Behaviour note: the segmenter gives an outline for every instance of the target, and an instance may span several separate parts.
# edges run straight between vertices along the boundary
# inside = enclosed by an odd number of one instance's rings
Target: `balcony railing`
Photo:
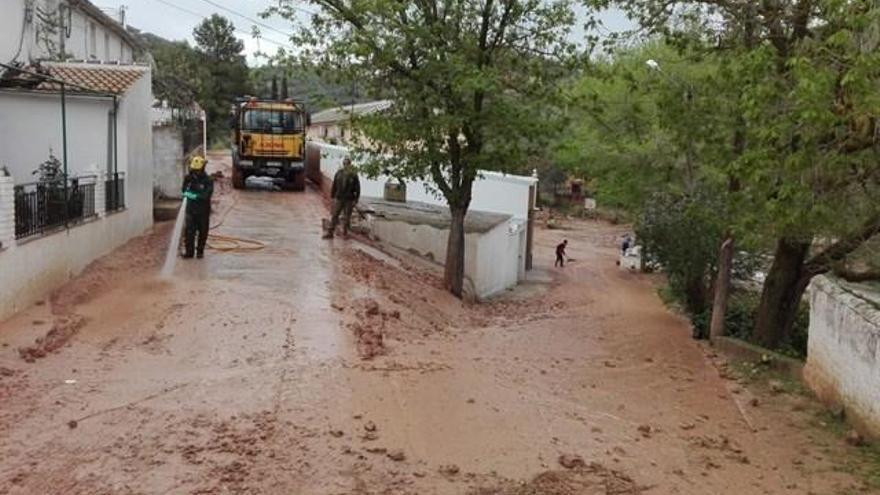
[[[125,208],[125,176],[124,171],[109,175],[105,183],[105,197],[106,199],[105,208],[107,212],[111,212],[121,210]]]
[[[15,238],[21,239],[46,233],[56,229],[80,223],[95,216],[95,192],[96,178],[92,176],[68,178],[66,189],[64,180],[48,181],[23,184],[14,186],[15,206]]]

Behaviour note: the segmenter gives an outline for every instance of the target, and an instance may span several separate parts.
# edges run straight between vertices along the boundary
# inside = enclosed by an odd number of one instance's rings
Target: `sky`
[[[279,45],[289,46],[283,33],[290,30],[289,22],[278,17],[263,19],[258,15],[271,4],[274,0],[91,0],[96,6],[107,9],[111,14],[121,7],[126,8],[126,17],[128,24],[141,30],[150,32],[171,40],[188,40],[193,43],[192,30],[204,18],[214,13],[218,13],[232,20],[238,29],[237,36],[244,41],[249,64],[255,65],[261,62],[252,55],[259,51],[274,53]],[[614,31],[627,29],[631,24],[622,13],[615,11],[607,11],[600,16],[607,30]],[[250,36],[255,23],[241,16],[245,16],[264,24],[268,27],[257,26],[263,32],[261,41]],[[304,1],[301,4],[304,9],[315,9]],[[582,36],[582,30],[575,34]],[[307,15],[303,14],[305,21]]]

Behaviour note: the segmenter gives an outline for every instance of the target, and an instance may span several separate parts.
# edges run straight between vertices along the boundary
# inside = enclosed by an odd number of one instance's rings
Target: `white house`
[[[116,62],[126,65],[134,62],[142,51],[137,40],[121,24],[105,14],[88,0],[4,0],[0,22],[0,62],[7,63],[21,62],[25,64],[40,60],[74,60]]]
[[[141,47],[125,30],[88,1],[5,0],[0,25],[0,147],[0,320],[41,298],[73,276],[79,273],[87,264],[149,228],[152,221],[152,197],[151,74],[149,66],[133,62]],[[54,156],[58,174],[48,183],[36,170]],[[53,23],[61,17],[66,28],[56,32]],[[83,57],[89,61],[71,61]]]
[[[393,102],[389,100],[379,100],[370,102],[337,107],[314,113],[311,118],[311,124],[307,131],[308,138],[334,144],[350,144],[354,138],[351,123],[353,117],[372,114],[389,108]]]

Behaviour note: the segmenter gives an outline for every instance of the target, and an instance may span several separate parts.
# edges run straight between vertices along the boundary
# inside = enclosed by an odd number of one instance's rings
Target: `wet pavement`
[[[538,266],[530,282],[504,298],[479,306],[464,304],[443,293],[433,266],[395,253],[394,257],[358,240],[321,241],[322,198],[315,192],[233,191],[224,182],[219,189],[211,233],[260,242],[263,250],[211,250],[204,260],[179,260],[173,279],[161,281],[156,276],[170,226],[166,224],[100,261],[51,300],[0,325],[0,446],[0,494],[223,494],[439,494],[488,493],[602,494],[839,493],[851,489],[871,492],[837,466],[848,451],[834,436],[810,426],[814,418],[809,399],[798,395],[765,397],[726,378],[720,359],[690,339],[686,322],[666,310],[656,295],[656,279],[620,271],[613,263],[620,228],[581,222],[565,233],[574,262],[561,271],[549,268],[559,232],[538,229]],[[61,322],[79,322],[65,346],[31,363],[17,352]],[[225,157],[216,155],[212,165],[229,166]],[[760,406],[742,405],[752,396],[760,398]]]

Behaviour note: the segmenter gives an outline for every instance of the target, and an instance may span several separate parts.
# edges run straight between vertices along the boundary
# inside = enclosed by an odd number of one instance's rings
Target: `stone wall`
[[[810,288],[811,306],[807,363],[804,370],[804,376],[810,387],[822,401],[830,405],[843,407],[847,418],[856,428],[871,436],[880,437],[880,291],[863,284],[851,284],[826,276],[815,277]]]

